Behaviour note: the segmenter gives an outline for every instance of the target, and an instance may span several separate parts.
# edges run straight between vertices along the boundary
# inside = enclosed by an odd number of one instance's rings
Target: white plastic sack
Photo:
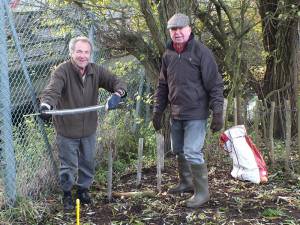
[[[220,137],[220,141],[222,146],[226,152],[228,152],[233,161],[233,168],[230,174],[235,178],[242,180],[249,181],[255,183],[261,183],[267,182],[267,170],[266,165],[260,152],[254,144],[249,136],[248,136],[244,125],[239,125],[231,128],[222,133]]]

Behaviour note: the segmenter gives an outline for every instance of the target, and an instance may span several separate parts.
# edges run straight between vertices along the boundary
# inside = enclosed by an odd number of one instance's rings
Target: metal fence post
[[[35,109],[36,112],[38,112],[38,105],[35,91],[30,78],[28,70],[26,65],[24,53],[23,52],[19,41],[17,32],[15,28],[14,23],[13,17],[9,9],[8,3],[6,1],[5,6],[9,24],[12,32],[13,39],[14,39],[18,55],[20,59],[22,68],[27,84],[29,87],[31,94],[31,100]],[[53,169],[57,176],[58,178],[58,166],[54,158],[54,157],[51,146],[48,139],[42,120],[38,117],[38,126],[42,135],[52,163]]]
[[[16,198],[16,168],[14,152],[13,147],[12,128],[11,117],[11,112],[10,91],[8,73],[8,65],[7,46],[5,28],[5,6],[8,4],[6,0],[0,0],[0,59],[0,123],[0,145],[1,163],[2,161],[1,169],[3,168],[4,177],[5,193],[6,201],[8,205],[14,205]]]

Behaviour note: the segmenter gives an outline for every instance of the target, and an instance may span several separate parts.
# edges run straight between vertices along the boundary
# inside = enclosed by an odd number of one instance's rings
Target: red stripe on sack
[[[219,146],[225,150],[225,146],[224,146],[227,141],[229,141],[229,140],[228,136],[224,133],[222,133],[221,135],[220,133],[219,142]]]
[[[251,138],[252,137],[246,136],[245,135],[246,141],[250,147],[254,155],[257,165],[259,169],[260,177],[261,182],[267,182],[268,178],[267,177],[268,173],[267,172],[267,167],[265,162],[263,158],[261,153],[253,142]]]
[[[229,140],[229,139],[225,133],[222,133],[220,136],[220,142],[225,143]]]

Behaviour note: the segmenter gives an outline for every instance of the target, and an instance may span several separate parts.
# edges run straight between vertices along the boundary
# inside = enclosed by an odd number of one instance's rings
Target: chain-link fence
[[[68,58],[68,44],[72,36],[82,34],[93,39],[93,30],[91,25],[80,25],[78,21],[80,14],[76,13],[75,20],[71,22],[62,17],[64,9],[54,10],[45,9],[43,4],[38,5],[31,1],[23,1],[14,11],[10,8],[7,0],[0,0],[0,42],[1,60],[0,65],[1,77],[0,102],[1,106],[0,119],[0,153],[1,158],[0,171],[0,204],[14,202],[17,196],[34,196],[43,191],[49,191],[57,182],[57,156],[54,143],[54,131],[51,123],[46,125],[36,117],[24,117],[24,115],[36,112],[38,107],[38,97],[47,82],[54,67]],[[129,87],[129,97],[133,97],[139,88],[139,82],[133,83]],[[108,95],[106,91],[100,90],[100,104],[104,103]],[[94,61],[103,56],[97,45],[94,56]],[[99,112],[100,120],[103,119],[104,113]],[[143,73],[140,69],[137,73]]]

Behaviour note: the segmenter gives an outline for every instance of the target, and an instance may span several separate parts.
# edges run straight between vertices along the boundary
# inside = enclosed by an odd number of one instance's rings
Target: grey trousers
[[[96,140],[96,132],[90,136],[76,139],[68,138],[58,135],[56,137],[56,141],[58,148],[59,152],[60,166],[59,174],[60,178],[60,183],[61,187],[64,192],[71,191],[74,185],[76,185],[81,189],[89,189],[93,181],[95,172],[95,164],[94,160],[95,156]]]

